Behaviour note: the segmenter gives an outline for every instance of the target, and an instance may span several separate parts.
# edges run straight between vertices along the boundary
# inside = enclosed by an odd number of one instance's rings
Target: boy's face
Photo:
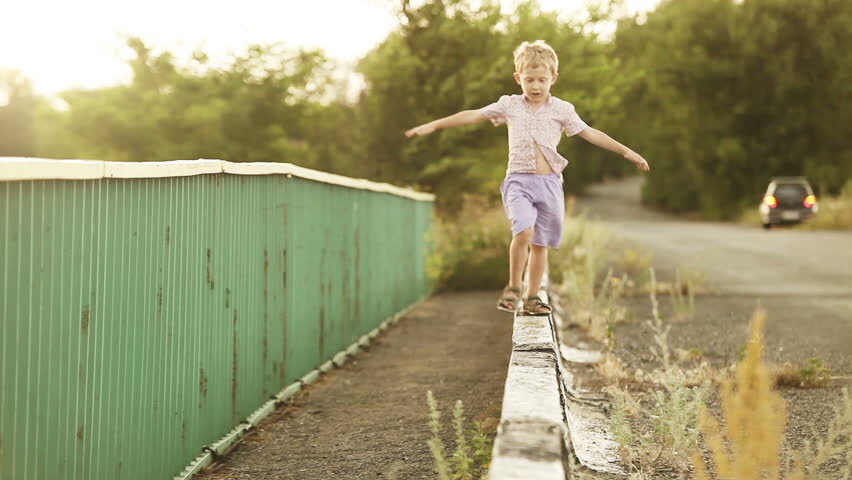
[[[549,68],[545,66],[525,67],[521,73],[515,72],[513,75],[516,81],[521,87],[528,101],[535,103],[542,102],[548,98],[549,91],[551,87],[557,80],[559,74],[552,74]]]

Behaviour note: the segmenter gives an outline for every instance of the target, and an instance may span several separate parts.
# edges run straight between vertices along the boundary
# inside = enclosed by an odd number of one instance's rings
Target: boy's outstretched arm
[[[477,110],[467,110],[412,128],[404,133],[408,138],[417,135],[426,135],[431,133],[440,128],[444,128],[453,127],[471,124],[489,119]]]
[[[640,155],[629,148],[616,141],[603,132],[594,128],[588,127],[577,134],[585,140],[595,145],[621,155],[628,160],[635,164],[641,171],[650,171],[650,168],[646,160]]]

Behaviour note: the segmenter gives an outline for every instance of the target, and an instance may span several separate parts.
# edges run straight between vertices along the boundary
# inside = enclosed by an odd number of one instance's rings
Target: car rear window
[[[794,200],[803,198],[807,196],[807,191],[804,185],[800,184],[777,184],[774,194],[778,199],[783,199]]]

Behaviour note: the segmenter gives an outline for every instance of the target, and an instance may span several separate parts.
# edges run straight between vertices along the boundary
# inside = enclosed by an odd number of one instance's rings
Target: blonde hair
[[[514,61],[516,72],[522,73],[525,68],[530,67],[544,66],[549,68],[554,77],[558,70],[558,58],[553,48],[542,40],[537,40],[531,43],[525,41],[514,50]]]

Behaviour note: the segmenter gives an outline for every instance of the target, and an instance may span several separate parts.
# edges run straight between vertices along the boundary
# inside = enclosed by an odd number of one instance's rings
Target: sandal
[[[552,311],[552,307],[542,301],[540,297],[536,296],[531,296],[524,299],[523,307],[520,314],[528,316],[548,316]]]
[[[518,311],[519,302],[521,298],[521,288],[508,286],[504,288],[503,293],[497,304],[497,309],[503,311],[514,313]]]

